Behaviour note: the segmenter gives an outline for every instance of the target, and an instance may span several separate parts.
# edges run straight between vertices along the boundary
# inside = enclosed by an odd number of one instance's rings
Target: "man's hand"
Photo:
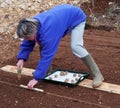
[[[29,89],[31,89],[39,82],[37,80],[33,79],[29,81],[28,85],[27,85]]]
[[[20,59],[17,63],[17,67],[21,69],[23,68],[24,64],[24,60],[22,59]]]

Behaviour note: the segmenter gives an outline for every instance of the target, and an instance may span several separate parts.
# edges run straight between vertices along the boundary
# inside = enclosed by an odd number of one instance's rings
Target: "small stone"
[[[49,77],[49,80],[52,80],[52,77]]]
[[[69,79],[67,77],[64,82],[68,83],[69,81]]]
[[[76,78],[74,79],[77,81],[80,79]]]
[[[60,72],[60,76],[65,76],[66,74],[66,72],[62,71]]]
[[[78,77],[81,77],[80,73],[79,75],[78,73]]]
[[[74,80],[71,80],[72,85],[74,82]]]
[[[19,101],[15,101],[16,105],[18,102]]]
[[[75,74],[74,72],[73,77],[76,77],[76,73]]]
[[[59,77],[57,76],[59,75],[54,75],[55,78]]]

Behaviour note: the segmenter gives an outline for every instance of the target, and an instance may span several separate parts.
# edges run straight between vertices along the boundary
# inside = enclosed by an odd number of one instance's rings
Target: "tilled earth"
[[[32,80],[32,77],[24,76],[23,75],[21,80],[18,80],[16,74],[9,73],[1,71],[0,72],[0,108],[8,108],[6,107],[13,108],[119,108],[120,106],[119,99],[120,101],[120,95],[105,92],[92,89],[90,89],[78,86],[76,87],[70,87],[62,85],[55,84],[41,81],[36,87],[46,90],[45,91],[44,93],[31,91],[19,88],[19,84],[23,84],[26,85],[31,78]],[[85,34],[84,38],[85,42],[85,46],[88,50],[93,56],[100,69],[104,76],[106,82],[120,85],[120,62],[119,64],[120,58],[120,35],[115,32],[109,32],[101,30],[97,30],[90,29],[86,30],[85,29]],[[81,60],[72,54],[70,47],[70,36],[68,35],[62,40],[57,53],[52,63],[53,69],[62,69],[78,71],[83,71],[88,72],[88,70],[85,66],[81,61]],[[16,55],[19,49],[18,49],[20,42],[18,41],[10,40],[8,41],[9,49],[7,49],[7,44],[4,40],[0,42],[2,43],[0,47],[4,48],[4,50],[2,56],[4,58],[0,63],[0,67],[7,65],[16,65],[17,60],[16,59]],[[39,52],[37,44],[35,48],[35,49],[30,56],[30,59],[25,63],[25,67],[36,69],[35,68],[39,59]],[[92,79],[92,76],[90,74],[89,79]]]
[[[17,75],[15,74],[4,72],[0,70],[0,108],[57,108],[120,108],[120,95],[86,88],[78,86],[76,87],[70,87],[62,85],[55,84],[41,81],[36,87],[44,90],[44,93],[40,92],[36,92],[28,90],[22,89],[19,86],[19,84],[24,84],[25,86],[32,77],[22,76],[22,79],[20,80],[17,79]],[[111,0],[96,0],[94,8],[85,3],[81,6],[89,17],[91,13],[90,8],[92,11],[96,18],[97,17],[99,21],[97,27],[85,30],[85,34],[84,38],[85,42],[85,46],[87,49],[93,56],[100,69],[104,76],[106,82],[120,85],[120,35],[112,29],[114,24],[118,24],[117,29],[119,32],[119,13],[115,14],[111,11],[108,17],[102,18],[109,13],[108,4]],[[14,26],[6,26],[6,23],[2,24],[2,19],[1,22],[1,27],[3,26],[7,28],[11,27],[12,33],[0,33],[0,67],[7,65],[16,65],[17,62],[16,57],[19,49],[20,41],[18,40],[12,40],[12,36],[15,30],[13,29],[17,21],[19,20],[14,18],[19,15],[13,15],[15,8],[11,11],[7,10],[8,13],[5,13],[2,18],[6,21],[8,21],[3,17],[8,18],[8,17],[12,18],[12,23],[9,20],[7,25],[13,24]],[[68,34],[61,42],[57,53],[52,63],[53,69],[62,69],[78,71],[83,71],[88,72],[88,70],[85,66],[80,59],[73,55],[70,46],[70,37]],[[29,59],[25,64],[25,67],[31,68],[35,69],[39,59],[39,49],[37,44]],[[31,11],[24,15],[26,11],[22,10],[23,12],[23,17],[34,13],[34,11]],[[92,76],[90,74],[89,79],[92,79]],[[47,4],[44,4],[43,7],[47,6]],[[55,0],[50,2],[56,2]],[[102,25],[99,28],[99,24]],[[72,2],[72,0],[69,1]]]

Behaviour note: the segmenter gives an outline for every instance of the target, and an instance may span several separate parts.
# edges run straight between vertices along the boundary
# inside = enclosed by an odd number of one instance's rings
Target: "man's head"
[[[39,22],[35,19],[30,19],[24,18],[21,20],[20,21],[17,27],[17,34],[19,38],[24,38],[28,40],[33,40],[35,35],[37,31]]]

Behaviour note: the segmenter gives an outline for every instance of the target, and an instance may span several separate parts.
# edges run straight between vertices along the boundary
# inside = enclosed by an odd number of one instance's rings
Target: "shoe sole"
[[[104,80],[104,78],[103,78],[100,83],[96,84],[97,85],[92,85],[93,88],[97,88],[97,87],[101,86]]]

